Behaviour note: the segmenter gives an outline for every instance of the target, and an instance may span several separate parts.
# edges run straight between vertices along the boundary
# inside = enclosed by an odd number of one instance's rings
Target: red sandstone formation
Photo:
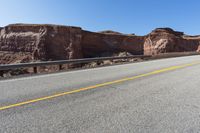
[[[108,33],[110,34],[104,33],[97,33],[86,31],[82,31],[82,48],[84,57],[89,57],[106,56],[110,56],[114,53],[124,52],[128,52],[132,54],[143,54],[143,51],[144,37],[129,35],[125,35],[113,33]]]
[[[16,62],[15,58],[20,59],[22,63],[23,61],[22,59],[29,57],[29,61],[34,60],[58,60],[67,59],[82,58],[81,39],[81,28],[75,27],[58,26],[54,25],[34,25],[20,24],[16,24],[14,25],[9,25],[5,27],[1,30],[0,39],[0,50],[1,56],[0,54],[1,59],[5,57],[5,53],[8,57],[10,53],[10,60],[8,59],[9,62]]]
[[[146,36],[127,35],[119,33],[120,32],[106,31],[100,32],[98,33],[86,31],[78,27],[74,27],[54,25],[42,25],[20,24],[15,24],[13,25],[9,25],[3,28],[0,28],[0,64],[9,63],[14,63],[27,62],[39,60],[58,60],[71,59],[91,57],[112,56],[114,54],[122,52],[128,52],[132,54],[144,54],[149,55],[170,52],[198,51],[200,51],[200,36],[187,36],[183,33],[174,31],[168,28],[160,28],[155,30],[151,33]]]
[[[196,36],[187,36],[182,32],[176,32],[169,28],[159,28],[150,33],[145,40],[144,47],[144,54],[148,55],[152,55],[156,54],[174,52],[180,52],[193,51],[197,51],[200,44],[200,37]]]

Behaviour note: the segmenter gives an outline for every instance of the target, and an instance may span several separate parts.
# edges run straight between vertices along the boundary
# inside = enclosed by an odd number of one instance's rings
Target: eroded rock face
[[[144,39],[145,37],[136,36],[130,35],[125,35],[114,32],[109,32],[97,33],[86,31],[82,31],[82,43],[83,55],[86,57],[108,56],[110,56],[114,53],[125,52],[129,52],[133,54],[143,54],[143,49]]]
[[[29,61],[34,60],[60,60],[65,59],[82,58],[81,43],[81,29],[82,28],[51,25],[32,25],[20,24],[16,24],[14,25],[10,25],[5,27],[1,30],[0,39],[0,49],[1,53],[6,53],[7,55],[11,54],[11,59],[16,58],[21,59],[19,58],[25,59],[23,58],[29,57]],[[10,62],[15,62],[14,60]],[[20,62],[19,59],[18,62]],[[14,52],[15,54],[12,53]],[[23,54],[20,53],[25,53]]]
[[[97,33],[93,32],[85,31],[78,27],[63,26],[55,25],[42,25],[20,24],[15,24],[13,25],[9,25],[0,29],[0,64],[13,63],[29,62],[39,60],[39,61],[56,60],[63,60],[72,59],[93,57],[112,56],[118,53],[123,52],[127,52],[133,55],[139,54],[143,54],[150,55],[171,52],[198,51],[200,51],[200,36],[187,36],[182,32],[177,32],[169,28],[160,28],[155,30],[146,36],[137,36],[133,34],[128,35],[117,32],[111,31],[105,31]]]
[[[160,28],[153,31],[153,32],[148,35],[144,43],[144,54],[147,55],[153,55],[162,53],[175,52],[180,52],[193,51],[197,51],[198,48],[200,44],[200,40],[199,37],[185,36],[183,32],[178,32],[171,30],[173,29],[165,28]]]

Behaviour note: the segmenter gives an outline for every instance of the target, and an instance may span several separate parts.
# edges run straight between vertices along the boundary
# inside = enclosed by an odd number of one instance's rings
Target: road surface
[[[157,133],[172,133],[176,132],[181,133],[193,133],[200,132],[200,56],[190,56],[184,57],[165,59],[136,63],[83,70],[27,77],[5,80],[0,81],[0,133],[129,133],[144,133],[148,132]]]

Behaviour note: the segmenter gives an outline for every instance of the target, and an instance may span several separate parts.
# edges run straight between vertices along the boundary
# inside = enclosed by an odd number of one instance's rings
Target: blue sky
[[[200,34],[200,15],[199,17],[200,9],[200,0],[0,0],[0,26],[4,26],[13,23],[37,23],[41,24],[45,23],[50,24],[58,24],[74,26],[79,26],[87,30],[94,31],[111,30],[118,31],[124,33],[134,33],[138,35],[144,35],[148,33],[152,30],[158,27],[170,27],[176,30],[183,31],[187,34],[195,35]]]

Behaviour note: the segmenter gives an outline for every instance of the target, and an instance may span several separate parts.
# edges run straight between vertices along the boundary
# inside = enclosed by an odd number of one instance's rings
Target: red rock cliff
[[[82,58],[81,39],[81,29],[82,28],[51,25],[32,25],[20,24],[16,24],[14,25],[10,25],[5,27],[1,30],[0,39],[0,47],[1,59],[10,54],[10,60],[16,61],[16,57],[19,61],[17,62],[23,61],[24,58],[29,58],[26,60],[60,60],[65,59]]]
[[[197,51],[200,44],[200,37],[196,36],[185,36],[183,32],[177,32],[169,28],[160,28],[153,31],[153,32],[148,35],[147,36],[147,37],[144,44],[144,54],[147,55],[151,55],[163,53],[176,52],[196,51]]]
[[[105,56],[109,56],[113,54],[114,53],[125,52],[129,52],[133,54],[143,54],[143,51],[144,37],[137,36],[131,35],[127,35],[112,33],[109,32],[108,34],[104,32],[102,33],[97,33],[86,31],[82,31],[82,43],[83,55],[86,57]]]
[[[116,53],[123,52],[128,52],[134,54],[144,54],[149,55],[170,52],[198,51],[200,51],[200,36],[186,36],[181,32],[177,32],[171,29],[167,28],[160,28],[155,30],[146,36],[127,35],[116,32],[110,31],[106,31],[97,33],[93,32],[85,31],[78,27],[63,26],[55,25],[42,25],[20,24],[15,24],[13,25],[9,25],[0,29],[0,63],[11,63],[28,62],[38,60],[57,60],[70,59],[90,57],[111,56]]]

